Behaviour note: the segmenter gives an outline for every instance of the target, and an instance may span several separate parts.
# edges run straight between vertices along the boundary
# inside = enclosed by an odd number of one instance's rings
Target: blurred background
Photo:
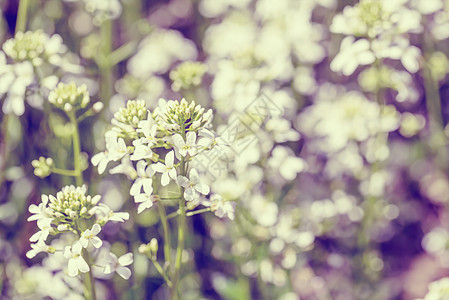
[[[39,31],[62,37],[60,44],[36,42],[54,56],[43,63],[33,63],[33,70],[27,75],[5,45],[0,63],[1,126],[0,151],[0,299],[70,299],[78,284],[62,276],[46,253],[29,260],[25,255],[30,248],[29,237],[37,230],[34,223],[27,222],[29,205],[39,203],[41,194],[56,194],[64,185],[74,184],[73,178],[52,174],[44,178],[36,177],[31,162],[41,156],[51,157],[59,168],[72,169],[72,129],[63,113],[49,106],[47,99],[52,81],[85,83],[93,102],[103,102],[104,109],[80,123],[81,147],[83,152],[84,178],[93,194],[99,194],[112,209],[129,212],[132,218],[123,224],[109,224],[102,232],[102,237],[118,255],[134,252],[131,280],[126,281],[117,276],[98,278],[99,299],[167,299],[165,283],[148,259],[137,252],[138,245],[163,236],[158,211],[149,209],[139,215],[129,193],[131,171],[115,170],[100,175],[89,159],[105,148],[104,135],[114,113],[130,99],[143,99],[152,110],[161,98],[193,101],[214,110],[213,126],[221,137],[237,131],[233,153],[203,162],[212,189],[236,205],[234,218],[220,218],[211,213],[189,217],[181,285],[182,299],[303,299],[372,300],[425,298],[430,282],[449,276],[449,215],[448,98],[449,2],[441,0],[277,0],[70,0],[0,1],[0,41],[14,38],[20,6],[26,7],[25,31]],[[247,121],[253,108],[262,106],[271,111],[261,120]],[[433,299],[449,299],[447,283]]]

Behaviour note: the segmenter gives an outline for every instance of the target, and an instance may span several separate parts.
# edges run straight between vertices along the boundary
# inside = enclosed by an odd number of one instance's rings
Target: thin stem
[[[167,220],[166,212],[164,207],[160,202],[157,204],[162,224],[164,233],[164,257],[166,262],[170,262],[168,263],[171,264],[171,253],[170,255],[171,249],[171,238]]]
[[[56,168],[52,168],[51,171],[53,173],[61,175],[66,176],[76,177],[77,175],[77,174],[76,170],[69,170]]]
[[[132,41],[122,46],[110,53],[109,58],[109,63],[112,67],[116,65],[122,61],[130,57],[135,51],[137,46],[136,42]]]
[[[178,299],[178,289],[177,291],[180,276],[182,260],[182,253],[184,249],[185,225],[186,221],[185,206],[185,200],[181,199],[179,202],[180,211],[180,215],[178,221],[178,242],[176,254],[175,266],[175,270],[173,278],[173,285],[171,293],[171,299],[173,300]]]
[[[110,60],[112,58],[110,57],[112,46],[112,24],[111,20],[107,20],[102,24],[100,33],[101,35],[102,46],[101,48],[102,54],[100,57],[103,59],[97,62],[99,66],[101,75],[101,90],[100,88],[101,101],[107,106],[111,97],[112,79],[112,64]]]
[[[207,212],[210,212],[211,210],[210,206],[209,208],[206,208],[190,212],[186,213],[186,216],[189,216],[187,217],[191,216]]]
[[[26,30],[27,16],[28,10],[29,0],[20,0],[19,3],[17,18],[16,23],[15,33],[20,32],[18,31],[23,32]]]
[[[156,269],[164,279],[169,287],[171,288],[172,287],[172,283],[171,281],[168,277],[166,273],[163,269],[159,262],[157,260],[153,259],[151,259]]]
[[[178,241],[176,255],[175,265],[175,269],[173,277],[173,285],[170,292],[170,300],[178,300],[178,288],[181,270],[182,260],[182,255],[184,248],[184,244],[186,221],[186,215],[185,200],[183,195],[179,201],[179,209],[178,230]],[[187,172],[187,165],[185,157],[182,157],[180,166],[181,170],[181,175],[185,176]],[[185,129],[183,125],[181,132],[185,141],[186,136]],[[181,194],[184,195],[184,188],[181,188]]]
[[[93,264],[91,263],[91,259],[89,253],[86,249],[83,249],[83,255],[86,261],[89,266],[88,277],[85,278],[86,283],[88,292],[89,292],[89,299],[94,300],[96,300],[95,279],[94,277],[92,268]]]
[[[73,112],[69,113],[69,117],[73,127],[73,132],[72,136],[73,140],[73,148],[74,162],[74,166],[75,170],[74,171],[76,174],[76,184],[77,186],[81,186],[83,182],[81,167],[81,150],[79,134],[78,122],[76,117],[75,112],[71,111]]]

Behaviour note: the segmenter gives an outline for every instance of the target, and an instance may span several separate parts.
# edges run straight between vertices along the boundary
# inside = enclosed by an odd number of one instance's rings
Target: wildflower
[[[234,220],[235,212],[235,202],[228,201],[224,201],[221,195],[216,194],[212,194],[210,198],[210,205],[211,209],[217,217],[222,218],[226,216],[231,220]]]
[[[49,196],[50,202],[49,206],[53,211],[54,217],[58,218],[63,223],[69,223],[73,220],[84,218],[89,219],[91,216],[89,212],[99,201],[102,197],[98,195],[93,197],[89,195],[85,195],[87,191],[86,186],[78,187],[72,185],[64,187],[61,191],[57,193],[55,197],[51,195]]]
[[[26,220],[31,221],[45,219],[52,218],[53,213],[51,208],[47,207],[48,202],[48,198],[49,199],[47,195],[42,195],[41,198],[41,202],[37,207],[35,204],[31,204],[29,208],[29,212],[33,214],[33,215]]]
[[[31,241],[29,242],[35,242],[39,240],[45,241],[47,238],[49,234],[52,229],[51,224],[53,219],[51,218],[42,218],[37,221],[37,224],[40,230],[31,236],[29,240]]]
[[[74,110],[83,109],[89,104],[90,100],[89,93],[85,84],[78,86],[73,82],[69,84],[59,83],[55,89],[51,91],[48,97],[49,102],[68,113]]]
[[[81,239],[80,237],[79,242],[83,248],[87,248],[90,242],[95,248],[99,248],[103,244],[102,240],[98,237],[97,238],[98,233],[102,230],[99,224],[94,224],[91,229],[86,229],[81,235]]]
[[[53,159],[51,158],[40,157],[39,160],[33,160],[31,164],[35,168],[34,170],[34,174],[39,177],[42,178],[49,176],[51,173],[51,169],[53,166]]]
[[[68,260],[69,258],[68,265],[68,275],[72,277],[78,276],[79,272],[86,273],[90,270],[89,266],[84,259],[82,255],[82,246],[80,242],[76,241],[71,247],[67,246],[64,251],[64,255]]]
[[[170,79],[173,81],[172,88],[174,91],[178,91],[182,89],[188,89],[192,87],[200,85],[203,75],[207,72],[207,67],[205,64],[198,62],[191,62],[187,61],[189,62],[184,62],[179,65],[176,69],[170,72]]]
[[[154,170],[158,172],[162,173],[161,180],[162,187],[163,186],[167,186],[170,181],[170,178],[176,181],[177,174],[176,169],[174,166],[174,151],[171,151],[166,155],[165,160],[165,164],[163,164],[159,162],[153,166]]]
[[[200,194],[207,195],[210,191],[209,186],[205,184],[200,182],[200,179],[197,170],[192,168],[189,173],[189,178],[180,175],[177,180],[179,185],[184,188],[184,196],[185,200],[190,201],[195,201],[199,199]]]
[[[184,157],[188,154],[193,157],[197,152],[196,147],[195,141],[196,143],[196,133],[194,132],[188,132],[186,136],[186,141],[184,141],[184,140],[180,134],[175,134],[172,138],[176,148],[175,148],[180,155]]]
[[[34,73],[32,64],[27,61],[10,65],[5,65],[2,71],[0,69],[0,76],[1,80],[0,89],[0,96],[7,94],[7,95],[2,108],[5,114],[13,113],[18,116],[20,116],[24,113],[25,107],[24,103],[26,90],[29,85],[34,81]],[[5,64],[6,63],[5,58],[3,53],[0,53],[0,64],[2,59]]]
[[[139,203],[138,210],[138,212],[139,214],[144,211],[144,210],[152,207],[155,199],[155,196],[151,195],[151,193],[141,193],[134,196],[135,203]]]
[[[433,282],[429,284],[428,288],[429,290],[428,292],[423,299],[416,299],[419,300],[443,300],[448,299],[449,295],[449,278],[445,277]]]
[[[133,255],[134,254],[130,253],[125,254],[118,258],[117,257],[116,255],[112,253],[108,253],[105,258],[106,263],[107,263],[105,267],[104,268],[104,272],[105,274],[109,274],[115,272],[120,275],[120,276],[126,280],[130,279],[131,273],[130,269],[126,267],[130,265],[133,263]]]
[[[129,100],[126,104],[126,108],[120,108],[119,111],[114,114],[114,118],[119,122],[127,125],[131,125],[134,129],[138,127],[140,121],[145,120],[147,113],[147,109],[144,100]]]
[[[38,31],[17,32],[14,38],[7,40],[3,45],[3,51],[11,58],[16,61],[30,61],[35,66],[40,66],[45,60],[51,64],[58,65],[61,59],[60,55],[66,52],[67,48],[62,44],[62,40],[60,36],[56,34],[50,37],[41,30],[36,30]]]
[[[44,240],[40,239],[37,243],[33,244],[31,244],[31,248],[33,248],[26,253],[27,258],[31,259],[35,257],[38,254],[42,252],[53,253],[55,252],[55,249],[53,247],[46,245]]]
[[[269,166],[275,170],[279,170],[282,177],[287,180],[291,180],[295,179],[297,173],[302,172],[305,168],[305,162],[300,157],[291,156],[285,147],[280,146],[276,146],[272,151],[272,155],[268,162]]]
[[[118,222],[124,222],[125,220],[129,220],[129,213],[123,212],[115,212],[112,210],[106,205],[102,203],[90,210],[91,215],[92,214],[96,214],[97,218],[99,224],[105,224],[109,221]]]
[[[152,165],[147,165],[149,164],[144,161],[139,161],[137,164],[137,173],[138,177],[135,181],[130,190],[130,195],[134,196],[140,194],[142,187],[145,193],[150,195],[153,191],[152,182],[152,178],[155,172]]]
[[[369,43],[366,39],[362,39],[355,41],[354,37],[346,37],[342,42],[340,51],[330,64],[331,71],[337,72],[341,71],[344,75],[348,76],[352,74],[356,69],[360,65],[368,65],[374,62],[375,58],[374,54],[370,51],[370,47]]]

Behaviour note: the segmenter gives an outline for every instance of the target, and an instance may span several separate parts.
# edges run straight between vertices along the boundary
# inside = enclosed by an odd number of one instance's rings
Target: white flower
[[[171,151],[166,155],[165,160],[165,165],[159,162],[155,165],[153,167],[155,171],[162,173],[161,180],[162,187],[163,186],[167,186],[170,181],[170,178],[176,181],[177,174],[176,169],[174,166],[174,151]]]
[[[40,230],[31,236],[29,240],[31,241],[29,242],[35,242],[39,240],[45,241],[47,238],[49,234],[52,229],[51,225],[53,218],[42,218],[37,221],[37,224]]]
[[[306,166],[304,160],[298,157],[291,156],[285,147],[281,146],[277,146],[272,150],[272,155],[269,160],[268,163],[273,169],[278,171],[281,175],[281,176],[287,180],[291,180],[295,179],[296,175],[304,170]]]
[[[449,278],[447,277],[446,277],[430,283],[428,287],[429,291],[425,296],[424,299],[416,299],[419,300],[445,300],[449,298]]]
[[[83,273],[87,273],[90,269],[88,264],[86,262],[82,256],[82,245],[77,240],[71,247],[67,246],[64,251],[64,255],[68,260],[69,258],[68,265],[68,275],[72,277],[74,277],[78,275],[79,271]]]
[[[31,248],[33,248],[27,252],[26,255],[29,259],[31,259],[35,257],[38,253],[43,252],[48,252],[50,247],[49,246],[45,244],[44,240],[38,240],[38,242],[34,244],[31,244]]]
[[[130,189],[130,195],[135,196],[141,193],[142,187],[145,193],[146,194],[151,195],[153,191],[152,182],[152,177],[154,176],[155,172],[152,165],[148,165],[145,161],[142,160],[137,163],[137,173],[138,177],[133,184]]]
[[[182,176],[178,176],[177,182],[180,186],[184,187],[184,197],[186,201],[194,201],[199,199],[200,194],[207,195],[210,191],[209,186],[200,182],[200,179],[197,170],[192,168],[189,173],[189,178]]]
[[[122,255],[119,259],[115,254],[111,253],[107,253],[109,254],[105,257],[106,264],[107,263],[104,269],[104,273],[107,274],[114,273],[112,272],[117,272],[120,276],[126,280],[130,279],[131,273],[130,269],[126,267],[133,263],[133,255],[132,253],[128,253],[124,255]]]
[[[235,212],[235,202],[228,201],[224,201],[221,195],[216,194],[212,194],[210,198],[210,205],[211,209],[217,217],[222,218],[226,216],[231,220],[234,220]]]
[[[96,248],[97,248],[101,247],[103,243],[101,239],[97,237],[98,233],[102,230],[99,224],[94,224],[91,229],[86,229],[81,235],[79,242],[83,248],[87,248],[89,242]]]
[[[91,159],[91,161],[94,166],[98,166],[98,170],[99,174],[102,174],[105,170],[107,166],[107,165],[110,161],[108,158],[107,153],[103,152],[102,152],[95,154]]]
[[[129,156],[124,156],[122,159],[120,164],[109,170],[110,175],[111,174],[123,174],[127,176],[129,178],[133,180],[137,177],[137,172],[134,167],[133,163],[131,161]]]
[[[124,222],[125,220],[129,220],[129,213],[123,212],[115,212],[109,208],[106,204],[101,203],[97,206],[91,209],[90,213],[92,214],[96,214],[97,216],[97,220],[106,223],[109,221],[118,222]]]
[[[186,136],[186,141],[184,141],[184,140],[180,134],[175,134],[172,138],[175,145],[176,149],[180,155],[184,157],[188,154],[191,156],[195,155],[197,151],[196,150],[196,133],[194,132],[188,132]]]
[[[133,141],[134,151],[130,158],[130,159],[134,161],[144,159],[150,159],[154,156],[154,152],[152,151],[151,144],[145,144],[145,138],[141,138],[141,139]]]
[[[150,194],[144,193],[136,195],[135,194],[134,199],[135,203],[139,203],[138,210],[138,214],[139,214],[146,209],[152,207],[153,205],[154,196]]]
[[[123,138],[117,138],[119,139],[112,137],[106,139],[106,147],[108,151],[108,159],[114,161],[116,161],[120,159],[125,155],[127,154],[127,147]]]
[[[355,41],[354,37],[349,36],[342,41],[340,51],[333,60],[330,65],[331,70],[335,72],[339,72],[341,71],[344,75],[349,76],[356,70],[359,65],[367,65],[373,63],[375,60],[375,56],[370,50],[370,46],[369,42],[365,39],[360,39]]]
[[[52,211],[51,208],[47,207],[48,201],[48,196],[46,195],[42,195],[41,198],[42,202],[38,206],[33,204],[29,206],[29,212],[33,214],[26,220],[31,221],[38,220],[42,219],[51,218]]]
[[[8,75],[0,77],[2,80],[9,81],[9,85],[7,87],[8,94],[4,102],[3,107],[3,112],[6,114],[13,113],[18,116],[21,116],[24,112],[25,108],[24,104],[26,88],[33,82],[34,78],[33,66],[30,62],[26,61],[25,62],[17,63],[12,66],[12,72]]]

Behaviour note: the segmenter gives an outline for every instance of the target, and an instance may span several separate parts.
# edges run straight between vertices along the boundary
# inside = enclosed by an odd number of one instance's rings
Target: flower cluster
[[[441,300],[448,299],[449,295],[449,278],[445,276],[445,278],[440,279],[429,284],[429,288],[428,286],[429,291],[428,292],[423,299],[416,299],[419,300]]]
[[[198,62],[192,62],[188,61],[183,63],[182,63],[174,70],[170,72],[170,78],[173,82],[172,84],[172,88],[174,91],[178,91],[182,89],[188,89],[195,86],[198,86],[201,82],[203,75],[207,72],[207,67],[205,64]]]
[[[190,208],[194,208],[203,201],[207,202],[205,198],[210,192],[209,186],[203,182],[197,169],[189,166],[189,162],[200,153],[211,150],[216,143],[214,132],[210,130],[212,118],[212,110],[207,111],[193,101],[189,104],[184,98],[180,101],[172,100],[168,101],[161,99],[153,112],[147,111],[142,100],[130,100],[125,108],[120,109],[115,115],[112,124],[117,125],[106,133],[106,151],[96,154],[92,159],[92,163],[98,166],[100,173],[104,172],[107,164],[111,161],[117,161],[122,159],[122,164],[117,167],[123,170],[128,169],[124,165],[136,162],[136,177],[130,192],[138,206],[139,213],[152,206],[160,197],[154,193],[154,180],[158,178],[161,187],[167,187],[172,181],[183,190],[183,198],[190,203]],[[211,211],[221,211],[217,214],[222,217],[226,215],[233,217],[232,210],[233,206],[216,203]],[[229,212],[223,211],[224,207]]]
[[[35,67],[42,65],[44,61],[48,62],[55,65],[59,64],[61,60],[61,54],[64,54],[68,50],[62,43],[62,38],[56,34],[51,37],[41,30],[36,30],[38,31],[17,32],[14,38],[7,40],[3,45],[3,51],[11,58],[15,61],[30,61]]]
[[[43,178],[49,176],[51,173],[51,168],[53,167],[54,163],[52,158],[50,158],[40,157],[39,160],[34,160],[32,161],[32,165],[35,169],[34,170],[34,174],[39,177]]]
[[[37,225],[40,230],[30,237],[30,241],[35,243],[31,245],[31,250],[27,252],[27,257],[32,258],[41,252],[54,253],[57,251],[63,251],[64,256],[68,261],[68,272],[69,276],[76,276],[79,272],[86,273],[91,269],[86,261],[86,255],[84,249],[89,249],[89,245],[97,249],[103,246],[103,242],[98,235],[103,227],[108,221],[119,222],[123,222],[129,219],[129,214],[122,212],[114,212],[106,205],[100,202],[101,196],[97,195],[93,197],[86,194],[87,190],[86,186],[76,187],[72,185],[64,187],[56,196],[50,195],[42,195],[40,204],[36,205],[32,204],[28,209],[32,214],[27,221],[37,221]],[[55,247],[47,245],[46,241],[49,235],[56,235],[65,233],[70,234],[72,241],[70,246],[66,246],[62,249],[56,249]],[[105,273],[110,272],[110,266],[105,268]],[[73,234],[76,239],[73,241]]]
[[[0,96],[8,94],[3,104],[3,112],[6,114],[13,113],[19,116],[23,114],[25,110],[24,102],[26,98],[26,93],[29,86],[37,84],[38,88],[37,92],[30,93],[28,99],[30,104],[38,107],[42,106],[43,98],[48,92],[56,86],[58,79],[56,70],[59,69],[68,73],[79,73],[82,69],[79,65],[76,56],[69,53],[67,48],[62,42],[62,38],[57,34],[50,36],[41,30],[35,31],[17,32],[14,38],[9,39],[2,45],[3,52],[0,52],[0,78],[2,83],[0,85]]]
[[[90,100],[89,93],[85,84],[77,86],[74,82],[67,84],[60,82],[54,90],[51,91],[48,97],[49,102],[61,109],[67,112],[72,112],[70,111],[85,108],[89,104]]]

